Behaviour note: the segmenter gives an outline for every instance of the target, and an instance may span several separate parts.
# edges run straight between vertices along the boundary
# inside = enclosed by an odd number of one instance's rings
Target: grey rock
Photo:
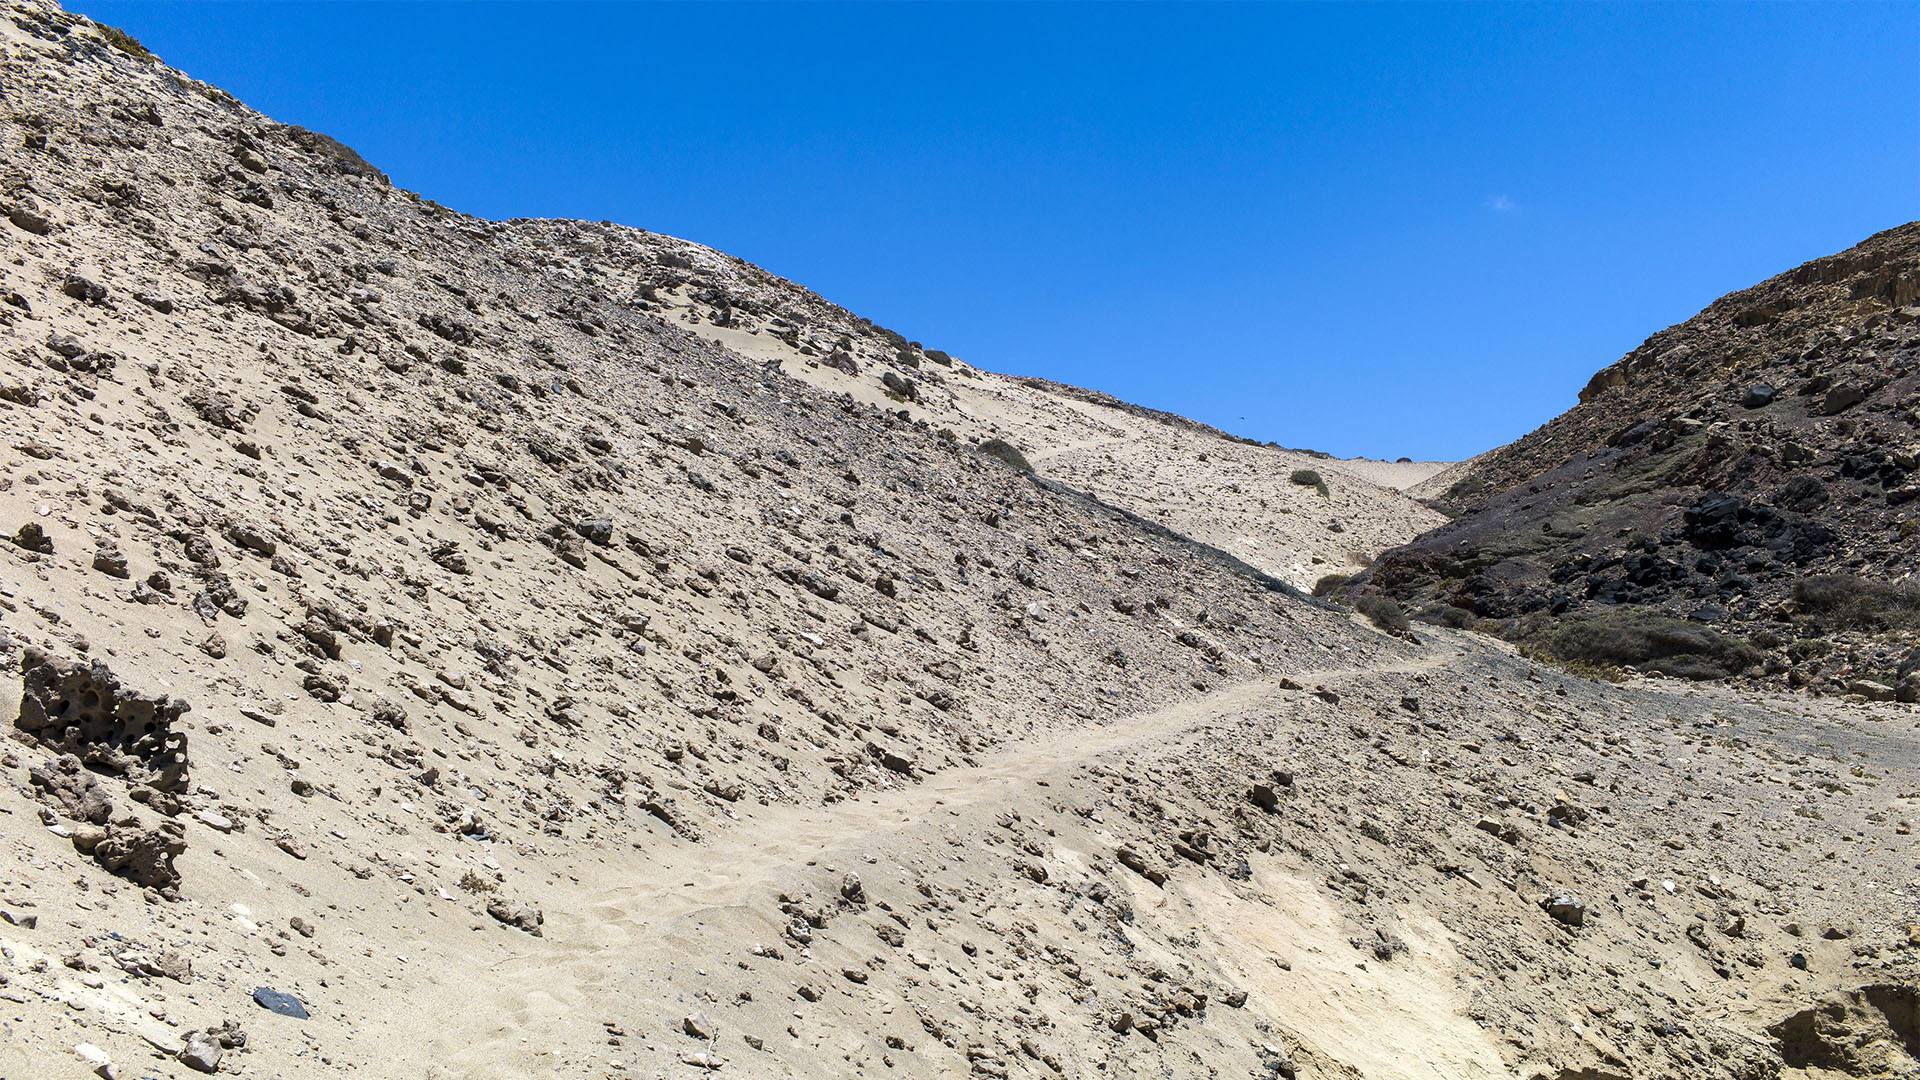
[[[31,209],[24,207],[16,207],[8,212],[8,220],[22,230],[35,235],[46,235],[52,230],[52,224],[48,218]]]
[[[253,989],[252,998],[256,1003],[274,1013],[299,1019],[308,1019],[310,1014],[301,1001],[292,995],[266,987],[261,987]]]
[[[717,1027],[712,1020],[699,1013],[688,1014],[683,1020],[682,1027],[685,1034],[695,1038],[711,1041],[717,1037]]]
[[[197,1071],[205,1073],[216,1073],[225,1052],[216,1038],[202,1031],[196,1031],[187,1036],[183,1047],[176,1056],[179,1061]]]
[[[62,285],[62,292],[73,299],[95,304],[105,301],[108,295],[108,288],[79,274],[68,274]]]
[[[541,926],[544,920],[543,913],[530,905],[495,896],[487,902],[486,909],[488,914],[496,920],[536,936],[543,936]]]
[[[1842,384],[1827,391],[1820,403],[1820,411],[1826,415],[1835,415],[1865,400],[1866,394],[1861,387],[1851,384]]]
[[[227,525],[225,532],[230,542],[237,546],[254,552],[265,557],[272,557],[277,552],[277,543],[265,529],[253,523],[247,522],[234,522]]]
[[[92,563],[94,569],[113,577],[128,578],[130,574],[128,558],[118,547],[107,545],[96,550]]]
[[[1587,917],[1587,905],[1571,893],[1561,892],[1554,894],[1542,902],[1543,909],[1556,920],[1571,927],[1583,926]]]

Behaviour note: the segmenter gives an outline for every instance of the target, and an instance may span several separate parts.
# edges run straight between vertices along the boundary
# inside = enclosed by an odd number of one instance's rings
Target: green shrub
[[[1849,575],[1820,575],[1799,580],[1794,584],[1793,597],[1803,611],[1821,624],[1839,629],[1868,630],[1891,630],[1920,626],[1920,588],[1910,583],[1883,583]]]
[[[153,54],[138,40],[117,27],[100,24],[101,35],[111,47],[128,56],[138,59],[149,59]]]
[[[1474,476],[1461,479],[1450,486],[1447,492],[1448,497],[1457,499],[1466,498],[1486,490],[1488,483],[1484,478]]]
[[[1414,617],[1424,622],[1456,629],[1466,629],[1472,627],[1476,621],[1474,613],[1464,608],[1444,603],[1428,606],[1415,613]]]
[[[1787,652],[1790,658],[1797,662],[1823,657],[1832,652],[1833,646],[1831,641],[1823,638],[1802,638],[1791,642],[1787,647]]]
[[[1011,444],[999,438],[992,438],[979,444],[978,449],[981,453],[994,458],[1023,473],[1031,473],[1035,470],[1019,449]]]
[[[1746,643],[1696,624],[1642,608],[1621,607],[1586,616],[1565,616],[1542,624],[1523,638],[1523,643],[1549,658],[1571,665],[1606,666],[1630,666],[1689,679],[1711,679],[1736,675],[1761,659],[1761,653]]]
[[[1313,596],[1322,597],[1332,594],[1342,587],[1351,579],[1350,575],[1335,573],[1325,575],[1316,581],[1311,591]]]
[[[1301,469],[1293,472],[1290,477],[1290,481],[1296,485],[1313,487],[1324,497],[1330,497],[1329,489],[1323,478],[1317,471],[1309,469]]]
[[[1405,632],[1409,627],[1409,620],[1400,605],[1390,598],[1373,594],[1367,594],[1358,598],[1353,605],[1355,609],[1365,616],[1379,629],[1396,633]]]

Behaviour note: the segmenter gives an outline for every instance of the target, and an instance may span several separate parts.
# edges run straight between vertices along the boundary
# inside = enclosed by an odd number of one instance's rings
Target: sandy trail
[[[545,938],[520,955],[488,965],[486,979],[458,986],[463,1003],[446,1011],[462,1019],[443,1034],[449,1059],[465,1075],[477,1075],[559,1024],[616,1013],[621,999],[639,995],[638,974],[670,967],[673,951],[710,932],[740,933],[771,910],[765,899],[794,880],[804,866],[821,862],[849,869],[863,863],[861,852],[897,852],[904,847],[899,835],[937,820],[967,829],[1027,789],[1128,750],[1150,748],[1162,756],[1224,724],[1239,724],[1244,714],[1281,693],[1277,676],[1229,686],[1197,699],[1095,725],[1076,726],[995,749],[976,766],[947,769],[914,785],[827,806],[772,806],[701,844],[681,843],[649,853],[650,872],[613,885],[583,877],[573,902],[548,902]],[[1426,655],[1386,665],[1327,668],[1290,676],[1307,687],[1359,677],[1432,671],[1457,655],[1453,648],[1432,648]]]
[[[612,890],[595,898],[595,912],[625,909],[635,924],[738,901],[740,891],[779,876],[793,866],[845,847],[868,846],[884,850],[887,837],[923,822],[937,810],[964,812],[970,807],[1002,801],[1010,791],[1149,743],[1164,753],[1167,741],[1198,735],[1278,692],[1278,680],[1262,678],[1229,686],[1197,699],[1096,725],[1076,727],[998,749],[977,766],[944,770],[916,785],[825,807],[777,807],[755,819],[753,828],[733,828],[709,845],[683,845],[654,863],[661,874],[649,885]],[[1446,659],[1422,658],[1373,668],[1347,667],[1305,672],[1293,678],[1308,685],[1364,675],[1408,674],[1435,669]]]

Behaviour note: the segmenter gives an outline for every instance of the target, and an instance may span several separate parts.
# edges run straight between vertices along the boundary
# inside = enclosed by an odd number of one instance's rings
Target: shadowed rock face
[[[57,659],[29,647],[22,657],[23,693],[15,727],[48,749],[72,755],[91,768],[106,770],[161,791],[176,792],[186,789],[188,764],[185,734],[173,726],[191,706],[181,699],[129,690],[99,659],[86,664]]]
[[[1882,596],[1870,603],[1833,605],[1808,596],[1805,582],[1817,578],[1899,581],[1920,568],[1920,413],[1920,308],[1913,306],[1920,275],[1920,223],[1879,233],[1847,252],[1814,261],[1717,302],[1684,324],[1664,330],[1592,379],[1576,407],[1524,438],[1474,459],[1435,502],[1455,520],[1382,555],[1354,585],[1388,594],[1428,618],[1461,624],[1488,619],[1511,638],[1540,643],[1548,618],[1591,618],[1618,607],[1692,623],[1746,642],[1754,651],[1743,672],[1840,690],[1865,674],[1898,686],[1907,655],[1888,634],[1920,623],[1915,597]],[[1837,663],[1790,652],[1793,640],[1838,637],[1861,653]]]

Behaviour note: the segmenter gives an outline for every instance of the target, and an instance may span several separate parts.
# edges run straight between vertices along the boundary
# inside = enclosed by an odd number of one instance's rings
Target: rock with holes
[[[186,851],[184,828],[179,822],[167,820],[151,826],[111,826],[108,835],[94,844],[92,854],[104,869],[128,879],[141,886],[164,890],[172,889],[180,883],[180,877],[173,860]]]
[[[173,727],[190,706],[181,699],[125,689],[102,660],[84,664],[56,659],[35,648],[25,649],[22,655],[22,696],[15,728],[56,753],[71,754],[88,767],[107,771],[163,791],[183,791],[187,784],[188,761],[185,735]]]

